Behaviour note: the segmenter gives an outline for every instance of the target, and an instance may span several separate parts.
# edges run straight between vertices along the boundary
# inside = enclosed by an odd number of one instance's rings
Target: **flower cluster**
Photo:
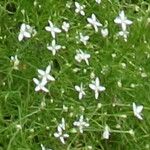
[[[25,38],[31,38],[31,37],[36,35],[36,30],[34,28],[27,24],[23,23],[20,28],[20,32],[18,36],[18,40],[21,41]]]
[[[125,41],[127,41],[127,37],[129,33],[127,30],[127,26],[132,24],[132,21],[127,19],[127,16],[126,18],[125,14],[123,10],[119,13],[119,16],[115,18],[114,22],[117,24],[119,24],[121,26],[121,30],[118,34],[118,35],[123,37]]]
[[[66,21],[63,21],[61,28],[57,27],[51,20],[48,20],[48,26],[45,27],[45,30],[51,34],[52,40],[50,44],[47,44],[47,49],[51,52],[54,58],[58,51],[64,48],[64,46],[59,45],[58,38],[57,39],[58,34],[62,33],[63,31],[67,36],[70,29],[70,23]],[[88,24],[87,27],[89,26],[93,28],[95,33],[95,34],[100,33],[104,38],[108,36],[109,32],[107,25],[103,25],[96,14],[92,13],[90,17],[86,17],[86,11],[85,12],[86,7],[85,5],[81,5],[78,1],[74,3],[75,9],[75,13],[81,17],[85,17]],[[36,92],[40,91],[49,92],[49,90],[46,86],[48,82],[53,81],[55,81],[55,78],[50,74],[51,72],[51,65],[49,64],[46,68],[45,70],[38,69],[37,72],[38,72],[38,76],[37,78],[33,78],[33,80],[36,85],[35,90]],[[131,25],[132,21],[128,20],[123,10],[119,13],[119,16],[114,19],[115,23],[120,25],[121,29],[121,30],[118,34],[118,35],[123,37],[126,42],[129,33],[127,30],[127,26]],[[103,85],[102,87],[99,77],[96,77],[94,73],[91,73],[91,77],[92,81],[88,84],[88,88],[93,91],[96,100],[97,99],[98,99],[100,93],[105,91],[106,89]],[[85,63],[86,67],[89,67],[91,63],[90,64],[91,58],[91,53],[86,51],[81,48],[77,48],[79,49],[74,49],[76,50],[74,58],[77,63]],[[66,139],[69,138],[69,134],[66,133],[66,123],[64,118],[62,118],[61,123],[59,123],[57,127],[57,131],[54,133],[54,137],[57,138],[64,144],[66,143]],[[20,31],[18,36],[18,40],[21,41],[24,39],[30,38],[36,34],[36,30],[34,28],[27,24],[23,23],[20,28]],[[85,128],[87,128],[90,126],[89,121],[89,119],[83,117],[85,116],[81,115],[80,116],[77,120],[73,122],[73,126],[78,129],[81,134],[84,132]],[[79,43],[86,48],[90,42],[91,38],[90,35],[85,34],[83,34],[87,32],[82,31],[84,32],[79,31],[81,32],[75,32],[79,34],[78,35]],[[82,97],[86,97],[86,86],[82,83],[84,82],[80,82],[79,85],[75,85],[74,88],[78,93],[78,99],[80,100],[84,98]],[[138,106],[134,103],[133,102],[132,107],[132,108],[134,116],[138,118],[139,120],[143,120],[141,113],[143,109],[142,105]],[[103,132],[102,134],[102,138],[107,139],[109,139],[111,130],[109,126],[106,124],[102,128]],[[19,69],[18,66],[20,62],[18,59],[17,55],[11,57],[11,61],[13,64],[13,68],[17,70]],[[118,85],[121,89],[122,86],[121,81],[118,81]],[[104,75],[105,70],[107,66],[100,72]],[[46,149],[42,143],[41,146],[42,150],[46,150]],[[101,0],[95,0],[96,3],[99,4],[101,3]],[[112,54],[112,57],[115,58],[117,54]],[[67,110],[69,109],[63,105],[64,109]],[[43,103],[42,106],[45,106],[45,103]]]
[[[35,91],[40,91],[49,92],[49,90],[45,87],[49,80],[50,81],[55,81],[55,78],[51,75],[50,74],[51,69],[51,65],[49,65],[45,68],[47,69],[44,71],[40,69],[38,69],[38,75],[39,79],[35,78],[33,78],[34,83],[36,84]]]

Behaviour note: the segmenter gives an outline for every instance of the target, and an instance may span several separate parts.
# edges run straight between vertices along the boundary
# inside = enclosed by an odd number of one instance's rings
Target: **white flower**
[[[110,129],[108,125],[106,125],[104,129],[104,131],[102,135],[103,138],[105,139],[109,139],[110,133]]]
[[[65,119],[63,118],[62,117],[62,121],[59,125],[64,131],[65,129]]]
[[[95,0],[99,5],[101,2],[101,0]]]
[[[84,60],[88,66],[89,64],[88,58],[89,59],[90,58],[90,54],[88,54],[79,49],[79,50],[76,51],[77,54],[75,56],[75,60],[79,62],[82,62],[80,61]]]
[[[19,70],[19,66],[18,68],[20,61],[18,60],[18,56],[16,54],[15,56],[11,56],[10,60],[11,58],[10,62],[14,63],[13,64],[13,69],[18,70]]]
[[[31,27],[32,26],[27,25],[24,23],[23,23],[20,28],[20,32],[18,36],[18,40],[21,41],[24,39],[22,38],[30,38],[31,36],[31,31],[30,33]]]
[[[53,149],[49,149],[45,148],[43,144],[41,144],[41,150],[51,150]]]
[[[36,84],[35,91],[40,91],[41,90],[45,92],[49,92],[49,91],[45,86],[47,83],[48,82],[44,79],[43,78],[40,82],[38,79],[34,78],[33,79],[34,83]]]
[[[84,10],[85,6],[86,5],[81,5],[77,2],[75,2],[76,9],[75,10],[76,13],[80,13],[83,17],[85,14]]]
[[[81,115],[79,119],[79,121],[75,121],[73,124],[73,125],[78,127],[81,134],[82,132],[83,134],[83,130],[85,127],[89,127],[89,123],[85,122],[84,119],[83,115]]]
[[[60,139],[60,140],[64,145],[65,143],[65,139],[69,137],[69,135],[67,134],[63,134],[63,131],[61,127],[59,125],[57,128],[57,132],[55,133],[54,134],[55,137]]]
[[[98,99],[99,93],[100,92],[105,91],[105,87],[101,86],[100,83],[98,76],[95,80],[96,81],[92,81],[92,84],[89,84],[89,87],[93,90],[95,91],[95,99]]]
[[[52,66],[48,65],[45,71],[44,71],[40,69],[38,69],[39,76],[43,79],[44,79],[48,81],[55,81],[54,77],[50,75],[51,67]]]
[[[62,29],[66,32],[68,32],[69,28],[70,28],[70,24],[64,21],[62,25]]]
[[[17,130],[22,130],[22,128],[21,124],[17,124],[16,127]]]
[[[77,86],[76,84],[75,89],[78,93],[79,91],[79,99],[81,100],[85,94],[83,87],[83,84],[81,82],[80,86]]]
[[[80,40],[84,45],[86,45],[88,40],[89,40],[89,36],[84,36],[82,35],[84,34],[80,33],[79,32]]]
[[[61,45],[57,45],[55,39],[53,39],[51,45],[52,46],[48,45],[47,48],[48,50],[52,51],[52,54],[55,55],[57,51],[61,49],[62,48]]]
[[[105,29],[101,29],[101,33],[103,37],[107,37],[109,32],[108,33],[108,29],[106,27]]]
[[[126,31],[120,31],[118,34],[118,36],[122,36],[123,37],[125,42],[127,42],[127,37],[129,33],[129,32],[125,30]]]
[[[101,27],[102,25],[97,19],[94,13],[93,15],[92,13],[91,18],[87,18],[87,20],[89,23],[90,24],[94,27],[96,33],[97,31],[98,33],[98,27]]]
[[[47,26],[45,27],[46,31],[51,32],[52,37],[55,38],[56,37],[56,33],[60,33],[61,31],[59,28],[55,27],[51,21],[49,19],[48,23],[49,21],[49,26]]]
[[[128,20],[124,13],[124,11],[121,11],[118,17],[116,17],[114,21],[116,24],[120,24],[122,28],[123,31],[125,31],[127,27],[127,25],[131,25],[132,23],[132,21]]]
[[[141,115],[142,109],[143,111],[143,106],[142,105],[138,106],[137,107],[135,103],[133,103],[133,107],[132,105],[133,109],[134,117],[135,115],[138,119],[143,120],[143,117]]]

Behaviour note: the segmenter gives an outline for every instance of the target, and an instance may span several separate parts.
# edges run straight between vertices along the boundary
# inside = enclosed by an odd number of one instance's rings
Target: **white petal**
[[[75,5],[78,9],[80,6],[81,5],[77,2],[75,2]]]
[[[40,69],[38,69],[38,73],[43,76],[45,75],[45,71],[44,71]]]
[[[60,140],[64,145],[65,143],[64,137],[60,137]]]
[[[40,86],[36,86],[35,89],[35,91],[40,91],[41,90]]]
[[[143,106],[137,106],[137,111],[136,109],[137,113],[141,113],[141,112],[143,108]]]
[[[60,33],[62,31],[60,29],[55,27],[54,30],[56,33]]]
[[[96,86],[98,87],[100,83],[98,76],[95,81]]]
[[[89,84],[89,87],[93,90],[97,89],[96,88],[94,84]]]
[[[49,75],[47,76],[48,80],[53,81],[55,81],[55,78],[53,76]]]
[[[54,135],[57,139],[60,135],[58,133],[54,133]]]
[[[78,91],[80,91],[80,87],[79,86],[75,86],[76,91],[80,92]]]
[[[125,22],[127,25],[131,25],[133,22],[129,20],[125,20]]]
[[[136,114],[136,117],[141,120],[143,120],[142,116],[140,114]]]
[[[23,23],[20,28],[21,31],[25,31],[26,27],[27,26]]]
[[[39,80],[35,78],[33,78],[34,83],[38,85],[39,84]]]
[[[80,91],[79,96],[80,101],[81,100],[83,96],[83,95]]]
[[[46,69],[46,72],[47,74],[50,73],[51,69],[51,65],[48,65]]]
[[[30,38],[31,36],[32,35],[28,32],[24,32],[24,36],[27,38]]]
[[[66,138],[68,138],[70,136],[67,134],[62,135]]]
[[[49,19],[48,21],[49,25],[52,29],[53,28],[53,24]]]
[[[51,29],[48,25],[47,27],[46,25],[45,30],[51,32]]]
[[[98,99],[99,95],[99,92],[97,91],[95,91],[95,99]]]
[[[43,90],[45,92],[49,92],[49,90],[47,88],[43,87],[40,89]]]
[[[99,88],[99,91],[105,91],[106,88],[102,86],[99,86],[98,90]]]
[[[54,39],[55,39],[55,32],[53,31],[51,31],[51,34]]]
[[[21,32],[18,37],[18,40],[21,41],[22,41],[24,36]]]
[[[121,21],[120,17],[116,17],[116,19],[114,21],[115,23],[120,24],[123,22]]]

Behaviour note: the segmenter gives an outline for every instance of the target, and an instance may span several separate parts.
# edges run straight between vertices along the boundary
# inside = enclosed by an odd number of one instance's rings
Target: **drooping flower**
[[[80,49],[76,51],[77,54],[75,56],[75,60],[79,62],[82,62],[80,61],[84,60],[88,66],[89,64],[89,63],[88,59],[90,58],[90,54],[88,54],[84,52]]]
[[[130,19],[129,21],[125,15],[124,11],[122,10],[119,14],[119,16],[115,18],[114,22],[117,24],[120,24],[123,31],[125,31],[127,27],[127,25],[131,25],[133,23]]]
[[[81,82],[80,86],[77,86],[76,84],[75,89],[78,93],[79,91],[79,99],[81,100],[85,94],[83,87],[83,84]]]
[[[61,31],[59,28],[55,27],[53,23],[49,20],[48,23],[49,21],[49,26],[47,26],[45,27],[46,31],[51,32],[52,37],[55,38],[56,37],[56,33],[60,33]]]
[[[129,32],[125,30],[126,31],[120,31],[118,32],[118,36],[119,36],[123,37],[125,42],[127,42],[127,39]]]
[[[108,125],[107,124],[104,128],[104,133],[103,131],[102,137],[105,139],[109,139],[110,133],[110,129]]]
[[[36,84],[35,91],[40,91],[49,92],[49,91],[45,86],[47,83],[48,82],[44,79],[41,80],[41,81],[35,78],[33,78],[34,83]]]
[[[18,70],[19,70],[19,65],[20,61],[18,60],[18,56],[16,54],[15,56],[11,56],[10,61],[12,64],[13,62],[13,69]]]
[[[57,51],[61,49],[63,47],[61,45],[57,45],[55,39],[53,39],[51,45],[49,45],[48,44],[47,49],[51,51],[53,55],[55,55]]]
[[[44,71],[40,69],[38,69],[39,77],[48,81],[55,81],[54,77],[50,75],[51,67],[51,65],[49,65],[45,68],[47,69]]]
[[[101,30],[101,34],[103,37],[107,37],[109,33],[108,29],[106,28],[102,29]]]
[[[69,28],[70,28],[70,24],[64,21],[62,25],[62,29],[66,32],[68,32]]]
[[[83,17],[85,14],[84,10],[85,6],[86,5],[81,5],[77,2],[75,2],[75,8],[76,6],[75,12],[78,13],[80,13]]]
[[[84,118],[82,114],[79,119],[79,120],[74,122],[73,125],[78,127],[81,134],[82,132],[83,134],[83,129],[87,127],[89,127],[89,123],[86,121],[84,121]],[[86,120],[87,120],[87,119],[86,118]]]
[[[90,83],[89,86],[95,93],[95,99],[98,99],[99,93],[100,92],[105,91],[105,87],[101,86],[100,83],[98,76],[95,80],[96,81],[92,81],[91,85]]]
[[[143,120],[143,117],[141,115],[142,109],[143,111],[143,106],[142,105],[138,106],[137,107],[135,103],[133,103],[132,108],[133,106],[133,111],[135,118],[136,116],[139,120]]]
[[[88,23],[91,24],[94,28],[96,33],[97,31],[98,33],[98,27],[101,27],[102,25],[97,19],[94,13],[93,15],[92,13],[91,18],[87,18]]]

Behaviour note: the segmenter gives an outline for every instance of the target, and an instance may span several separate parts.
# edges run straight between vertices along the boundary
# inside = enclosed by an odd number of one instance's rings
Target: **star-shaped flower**
[[[88,40],[89,40],[89,36],[83,36],[83,34],[81,33],[79,33],[80,41],[85,45],[86,45]]]
[[[142,109],[143,111],[143,106],[142,105],[138,106],[137,107],[135,103],[133,103],[132,108],[133,106],[133,110],[134,116],[141,120],[143,120],[143,117],[141,115]]]
[[[122,10],[119,15],[119,16],[115,18],[114,22],[117,24],[120,24],[122,28],[123,31],[125,31],[127,27],[127,25],[131,25],[132,23],[132,21],[127,19],[127,17],[125,15],[124,11]]]
[[[48,50],[52,51],[52,54],[55,55],[57,51],[61,49],[63,47],[61,45],[57,45],[55,39],[53,39],[51,45],[52,46],[48,45],[47,48]]]
[[[78,127],[81,134],[82,132],[83,134],[83,129],[87,127],[89,127],[89,123],[84,121],[84,118],[82,114],[79,119],[79,120],[74,122],[73,125]],[[86,120],[87,120],[87,119],[86,118]]]
[[[65,143],[65,139],[69,137],[69,135],[65,133],[63,133],[65,130],[65,121],[63,117],[62,119],[62,123],[58,125],[57,130],[56,134],[55,132],[54,135],[55,137],[60,139],[60,140],[64,145]]]
[[[90,24],[94,27],[96,33],[97,31],[98,33],[98,27],[101,27],[102,25],[97,19],[94,13],[93,15],[92,13],[91,18],[87,18],[87,20],[89,23]]]
[[[61,31],[59,28],[55,27],[51,21],[49,19],[48,23],[49,21],[49,26],[47,26],[45,27],[46,31],[51,32],[52,37],[55,38],[56,37],[56,33],[60,33]]]
[[[80,13],[83,17],[85,14],[84,10],[85,6],[86,5],[81,5],[77,2],[75,2],[76,9],[75,10],[76,13]]]
[[[62,29],[66,32],[68,32],[69,28],[70,28],[70,24],[64,21],[62,25]]]
[[[39,77],[48,81],[55,81],[54,77],[50,75],[51,67],[52,66],[48,65],[45,71],[44,71],[40,69],[38,69]]]
[[[100,83],[98,76],[95,80],[96,81],[92,81],[92,84],[89,84],[89,86],[95,93],[95,99],[98,99],[99,93],[100,92],[105,91],[105,87],[101,86]]]
[[[34,83],[36,84],[35,91],[40,91],[49,92],[49,91],[45,86],[47,83],[48,82],[44,79],[41,80],[41,81],[35,78],[33,78]]]
[[[20,28],[20,32],[18,36],[18,40],[21,41],[25,38],[30,38],[31,36],[31,32],[28,32],[31,30],[31,26],[29,25],[25,25],[27,24],[23,23]]]
[[[75,89],[78,93],[79,91],[79,99],[81,100],[85,94],[83,87],[83,84],[81,82],[80,86],[77,86],[76,84]]]
[[[82,62],[80,61],[84,60],[88,66],[89,64],[89,63],[88,59],[90,58],[90,54],[88,54],[84,52],[80,49],[76,51],[77,54],[75,56],[75,60],[79,62]]]
[[[109,139],[110,133],[110,129],[108,125],[107,124],[104,128],[104,131],[102,137],[105,139]]]

